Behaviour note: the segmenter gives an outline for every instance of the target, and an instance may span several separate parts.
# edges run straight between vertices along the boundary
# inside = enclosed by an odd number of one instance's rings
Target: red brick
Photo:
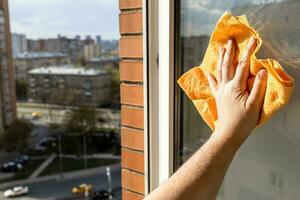
[[[119,8],[122,9],[131,9],[142,8],[142,0],[119,0]]]
[[[127,104],[139,106],[143,106],[143,86],[127,84],[121,84],[121,89],[120,87],[121,95],[121,103],[123,104]]]
[[[122,127],[121,132],[121,145],[124,147],[136,150],[143,151],[144,151],[144,136],[143,131]]]
[[[123,34],[129,33],[133,33],[137,34],[138,33],[142,33],[143,29],[142,16],[142,12],[140,11],[136,11],[138,12],[122,13],[119,16],[119,25],[120,33]]]
[[[143,128],[144,126],[144,122],[143,109],[135,108],[131,108],[123,106],[122,105],[121,112],[121,124],[127,126],[138,128]]]
[[[121,61],[119,66],[120,66],[120,79],[121,81],[125,81],[142,82],[143,80],[143,62],[135,61]]]
[[[122,167],[125,168],[141,173],[144,173],[144,154],[139,152],[129,151],[131,150],[122,149]]]
[[[122,192],[122,200],[141,200],[145,197],[143,195],[137,194],[123,189]]]
[[[143,56],[143,37],[141,36],[125,36],[120,38],[120,57],[125,58],[142,58]]]
[[[144,194],[144,175],[138,174],[134,172],[128,170],[124,170],[123,168],[122,173],[122,187],[129,190],[142,194]]]

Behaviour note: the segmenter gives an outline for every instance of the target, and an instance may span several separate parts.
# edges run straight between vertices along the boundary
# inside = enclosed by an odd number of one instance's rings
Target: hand
[[[226,48],[221,48],[219,52],[219,57],[217,67],[217,79],[211,74],[208,75],[209,84],[216,101],[218,117],[218,121],[216,127],[216,132],[219,133],[227,138],[235,138],[241,145],[258,123],[260,113],[264,98],[266,87],[267,71],[263,69],[259,71],[255,78],[252,90],[248,92],[247,80],[248,80],[251,57],[256,46],[256,40],[252,37],[242,57],[236,67],[234,63],[236,48],[234,39],[229,39]]]

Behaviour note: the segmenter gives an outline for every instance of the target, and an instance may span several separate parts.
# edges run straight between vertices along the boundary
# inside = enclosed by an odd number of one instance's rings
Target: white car
[[[11,189],[9,189],[4,192],[4,196],[8,198],[9,197],[13,197],[25,195],[29,193],[29,188],[26,186],[17,186]]]

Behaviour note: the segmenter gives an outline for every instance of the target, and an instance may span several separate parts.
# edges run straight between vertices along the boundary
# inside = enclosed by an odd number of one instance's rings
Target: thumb
[[[267,72],[264,68],[263,70],[260,70],[256,76],[254,82],[253,87],[247,100],[246,106],[250,109],[254,107],[252,106],[259,108],[259,110],[261,109],[265,94],[266,90],[267,80]]]

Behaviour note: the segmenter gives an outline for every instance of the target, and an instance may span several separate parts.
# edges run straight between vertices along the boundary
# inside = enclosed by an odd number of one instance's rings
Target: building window
[[[299,7],[300,9],[300,1],[262,1],[258,3],[254,1],[227,1],[177,0],[175,19],[175,44],[176,48],[175,55],[176,80],[185,72],[193,67],[201,64],[206,49],[212,32],[218,19],[226,10],[235,15],[246,14],[251,25],[259,32],[263,39],[263,45],[257,57],[262,58],[273,58],[279,61],[288,73],[292,75],[299,82],[300,76],[299,65],[296,61],[300,54],[300,36],[297,30],[297,23],[300,19]],[[238,200],[240,195],[245,197],[242,199],[256,199],[254,194],[259,194],[268,199],[273,199],[272,194],[264,184],[268,179],[270,185],[275,188],[279,188],[283,191],[281,199],[297,199],[300,194],[298,187],[300,183],[300,162],[299,158],[300,150],[299,122],[300,109],[299,104],[300,100],[299,90],[295,90],[294,95],[290,100],[289,104],[281,110],[267,123],[253,132],[237,154],[227,174],[223,185],[220,199]],[[177,169],[183,163],[197,150],[202,146],[211,134],[211,131],[197,112],[193,104],[181,90],[175,82],[175,103],[176,119],[180,123],[174,122],[179,125],[175,127],[175,156],[174,163]],[[266,170],[274,167],[279,168],[284,174],[273,171],[266,175]],[[284,185],[292,185],[297,187],[284,187]],[[286,23],[276,23],[280,21]]]

